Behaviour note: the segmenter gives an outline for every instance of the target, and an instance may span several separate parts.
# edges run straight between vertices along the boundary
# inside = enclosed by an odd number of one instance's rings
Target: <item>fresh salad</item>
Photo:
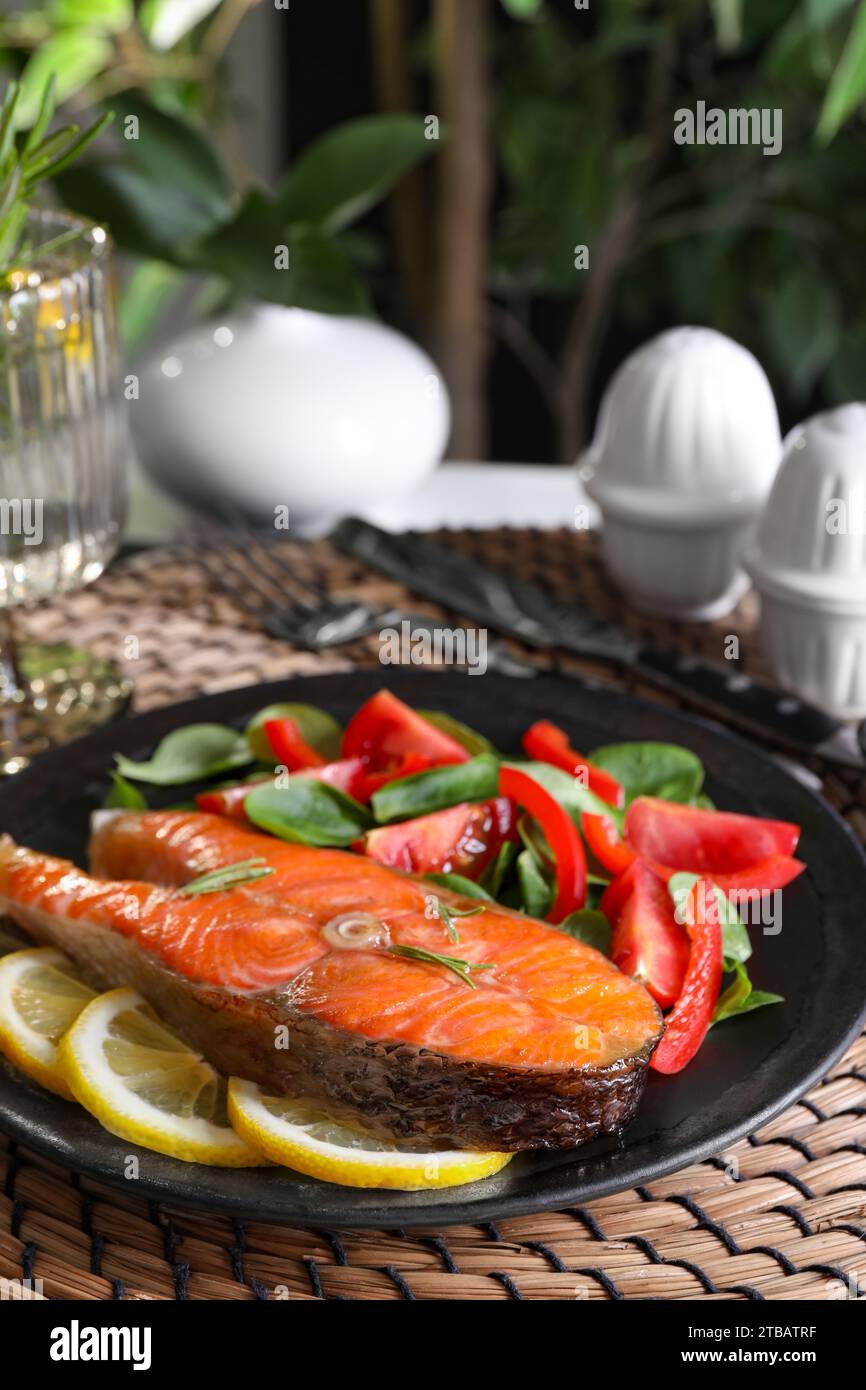
[[[564,729],[542,719],[523,731],[521,757],[497,751],[485,737],[441,711],[413,709],[385,689],[365,702],[343,728],[324,710],[292,702],[260,710],[243,731],[216,724],[194,724],[171,732],[144,763],[119,755],[106,806],[143,809],[149,805],[141,785],[166,788],[210,781],[189,806],[244,821],[280,838],[314,846],[347,849],[480,901],[490,900],[548,923],[607,954],[620,969],[642,981],[666,1015],[665,1033],[650,1065],[661,1073],[677,1073],[695,1056],[710,1027],[738,1014],[780,1002],[780,996],[753,988],[747,965],[752,949],[744,917],[805,870],[794,854],[799,837],[798,825],[716,810],[703,791],[704,768],[690,749],[662,743],[616,743],[579,753]]]

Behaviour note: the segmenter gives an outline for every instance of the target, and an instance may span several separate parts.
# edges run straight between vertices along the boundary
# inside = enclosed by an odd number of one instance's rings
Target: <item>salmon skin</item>
[[[221,817],[187,812],[99,813],[91,844],[92,878],[71,864],[4,842],[0,849],[0,907],[41,940],[60,946],[98,986],[134,985],[169,1025],[222,1072],[252,1079],[272,1093],[305,1096],[339,1118],[411,1147],[510,1150],[570,1147],[624,1127],[633,1117],[661,1031],[661,1014],[646,991],[595,950],[548,926],[492,904],[476,915],[455,919],[460,941],[453,944],[431,898],[433,886],[347,852],[284,843]],[[358,949],[335,949],[323,928],[337,916],[358,911],[374,915],[392,945],[414,947],[491,967],[471,973],[474,989],[442,966],[393,954],[383,945]],[[206,871],[260,856],[274,872],[233,889],[186,897],[177,889]],[[480,905],[436,887],[435,899],[458,910]]]

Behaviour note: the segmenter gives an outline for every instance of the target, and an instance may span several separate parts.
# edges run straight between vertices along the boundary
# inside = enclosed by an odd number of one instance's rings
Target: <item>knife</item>
[[[654,684],[671,691],[703,709],[734,722],[752,734],[851,767],[866,768],[866,760],[855,729],[814,706],[768,687],[737,671],[727,671],[693,656],[648,646],[616,625],[568,606],[531,585],[466,558],[415,533],[393,534],[357,518],[346,518],[330,536],[338,548],[441,605],[534,647],[556,647],[582,657],[603,660],[629,669]]]

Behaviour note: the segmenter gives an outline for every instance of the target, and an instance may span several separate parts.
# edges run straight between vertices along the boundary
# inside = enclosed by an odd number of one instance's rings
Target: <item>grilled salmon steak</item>
[[[221,817],[196,812],[100,813],[90,848],[95,878],[66,862],[3,842],[0,846],[0,907],[38,938],[62,948],[98,986],[133,985],[147,997],[166,1023],[224,1073],[247,1077],[272,1092],[309,1097],[337,1117],[411,1146],[506,1150],[570,1147],[625,1126],[633,1116],[661,1030],[660,1014],[647,992],[594,949],[523,915],[452,894],[424,883],[351,853],[284,843]],[[273,872],[240,886],[188,896],[180,890],[201,874],[258,856]],[[467,961],[471,968],[459,976],[438,962],[401,954],[406,948]],[[347,912],[368,928],[366,935],[341,937],[338,930]],[[457,911],[477,910],[450,920],[460,939],[453,942],[436,902]]]

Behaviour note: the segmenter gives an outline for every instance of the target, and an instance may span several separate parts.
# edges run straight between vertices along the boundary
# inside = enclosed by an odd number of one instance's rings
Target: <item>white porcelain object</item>
[[[866,403],[854,403],[817,415],[794,429],[785,440],[783,459],[758,532],[745,560],[761,597],[763,638],[766,656],[778,680],[785,688],[841,718],[866,717]]]
[[[449,434],[450,414],[446,389],[433,362],[414,343],[379,322],[269,305],[258,305],[189,331],[148,361],[140,371],[140,392],[131,412],[138,455],[152,477],[176,496],[232,502],[264,518],[287,505],[292,527],[412,491],[439,463]]]
[[[782,448],[777,411],[767,376],[753,355],[728,337],[705,327],[682,327],[662,333],[625,359],[606,389],[593,444],[579,462],[580,477],[603,513],[602,549],[610,573],[637,607],[649,612],[686,619],[710,619],[731,610],[749,583],[740,565],[742,552],[761,512],[779,463]]]

